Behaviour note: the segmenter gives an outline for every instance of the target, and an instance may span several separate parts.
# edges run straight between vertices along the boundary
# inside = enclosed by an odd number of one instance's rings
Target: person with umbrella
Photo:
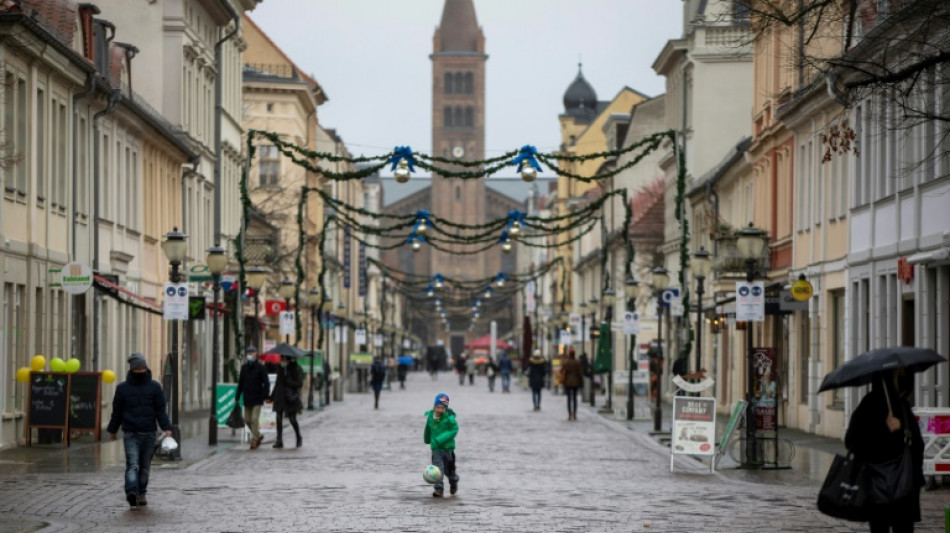
[[[913,372],[924,370],[945,359],[932,350],[909,347],[897,347],[872,350],[853,359],[826,375],[818,392],[836,388],[871,384],[872,390],[862,400],[852,415],[845,437],[845,445],[857,458],[865,463],[868,471],[869,524],[871,532],[913,532],[915,523],[921,520],[919,489],[924,485],[923,466],[924,443],[909,401],[913,388]]]
[[[403,355],[397,359],[397,378],[400,384],[400,389],[405,389],[405,383],[409,367],[414,364],[414,360],[411,356]]]
[[[276,414],[276,428],[277,434],[276,441],[272,448],[284,448],[282,439],[283,423],[283,417],[285,412],[296,435],[296,447],[302,447],[302,437],[297,420],[298,413],[302,412],[303,406],[300,396],[300,389],[303,384],[303,371],[293,355],[282,355],[277,372],[276,382],[270,399],[273,403],[273,407]]]

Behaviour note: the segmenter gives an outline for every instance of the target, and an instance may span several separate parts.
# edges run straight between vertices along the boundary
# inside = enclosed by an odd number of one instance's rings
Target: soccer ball
[[[442,476],[441,470],[437,466],[433,465],[429,465],[424,471],[423,476],[424,479],[427,483],[434,484],[441,480]]]

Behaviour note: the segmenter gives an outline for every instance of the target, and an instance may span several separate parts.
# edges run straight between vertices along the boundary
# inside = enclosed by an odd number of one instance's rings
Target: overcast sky
[[[667,40],[681,37],[682,0],[475,0],[476,13],[486,39],[486,157],[492,157],[529,143],[546,152],[557,148],[560,141],[557,117],[563,110],[562,95],[576,75],[581,60],[584,74],[602,100],[611,100],[625,85],[652,97],[664,92],[664,82],[650,67]],[[352,153],[370,155],[388,152],[396,145],[410,145],[414,151],[431,152],[431,117],[432,37],[442,15],[443,0],[264,0],[249,15],[300,68],[315,77],[330,98],[317,112],[322,126],[336,129]],[[387,204],[396,198],[386,191]]]

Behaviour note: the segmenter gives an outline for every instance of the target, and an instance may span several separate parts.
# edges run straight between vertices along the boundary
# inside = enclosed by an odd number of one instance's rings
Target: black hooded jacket
[[[108,433],[116,433],[120,426],[127,433],[154,433],[156,428],[156,422],[163,431],[169,431],[173,428],[166,412],[166,401],[160,384],[152,378],[151,370],[146,370],[144,379],[137,380],[131,370],[127,375],[126,380],[117,386],[114,396],[110,421],[107,427]]]
[[[251,407],[262,405],[269,394],[270,390],[270,383],[267,371],[263,364],[256,360],[244,363],[241,368],[238,380],[238,384],[236,396],[236,401],[240,401],[241,397],[244,396],[244,406]]]

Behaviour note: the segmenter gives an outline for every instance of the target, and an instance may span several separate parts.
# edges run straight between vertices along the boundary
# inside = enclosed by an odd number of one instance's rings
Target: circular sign
[[[792,284],[791,291],[792,297],[797,301],[807,301],[813,294],[813,287],[806,279],[799,279]]]
[[[85,293],[92,286],[93,276],[91,269],[84,264],[73,262],[64,265],[61,271],[61,278],[60,283],[63,290],[68,293],[76,295]]]

